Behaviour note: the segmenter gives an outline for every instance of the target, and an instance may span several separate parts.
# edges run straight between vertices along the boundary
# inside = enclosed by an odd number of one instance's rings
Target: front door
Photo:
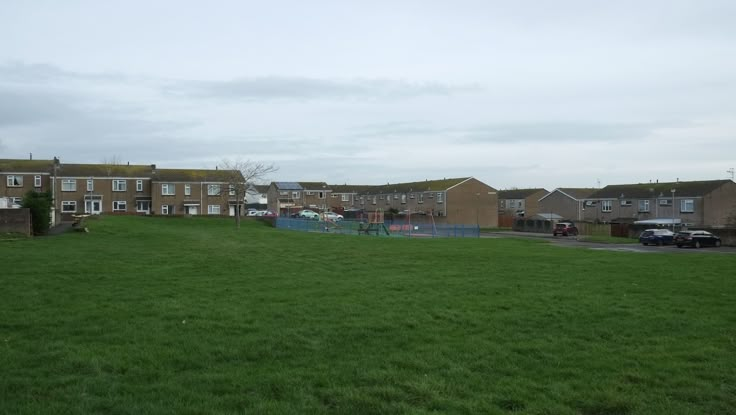
[[[198,213],[198,211],[197,206],[185,206],[185,213],[189,215],[197,215]]]
[[[235,216],[235,206],[231,205],[229,207],[229,216]]]
[[[99,200],[87,200],[85,203],[85,212],[89,214],[94,214],[96,215],[101,213],[102,211],[102,202]]]

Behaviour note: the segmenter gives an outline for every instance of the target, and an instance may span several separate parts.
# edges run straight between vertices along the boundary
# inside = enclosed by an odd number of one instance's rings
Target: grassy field
[[[203,218],[104,217],[89,223],[90,232],[0,243],[3,260],[0,295],[0,413],[76,414],[327,413],[356,414],[490,413],[614,415],[619,414],[736,414],[736,256],[711,254],[642,254],[558,248],[541,241],[510,239],[412,239],[347,236],[281,231],[248,220],[239,231],[227,220]]]

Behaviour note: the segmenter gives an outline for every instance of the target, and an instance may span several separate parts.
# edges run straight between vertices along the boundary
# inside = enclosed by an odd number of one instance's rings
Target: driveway
[[[506,231],[502,232],[481,233],[481,237],[492,238],[529,238],[544,239],[558,246],[585,248],[597,250],[602,250],[624,252],[661,253],[680,253],[684,254],[701,253],[726,254],[736,254],[736,247],[710,247],[701,249],[689,248],[678,248],[673,245],[665,246],[644,246],[640,244],[612,244],[580,241],[575,237],[554,236],[550,234],[542,233],[531,233],[523,232]]]

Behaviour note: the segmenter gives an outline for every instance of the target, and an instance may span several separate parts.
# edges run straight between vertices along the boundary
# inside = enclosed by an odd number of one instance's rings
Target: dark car
[[[553,236],[561,235],[564,236],[578,236],[578,229],[573,223],[569,222],[560,222],[555,225],[553,232]]]
[[[690,231],[682,231],[677,233],[674,238],[674,242],[678,248],[685,246],[689,246],[699,248],[706,246],[710,246],[721,247],[721,238],[709,232],[701,230],[692,230]]]
[[[644,245],[659,245],[657,246],[672,244],[674,240],[674,233],[667,229],[647,229],[640,234],[639,241]]]

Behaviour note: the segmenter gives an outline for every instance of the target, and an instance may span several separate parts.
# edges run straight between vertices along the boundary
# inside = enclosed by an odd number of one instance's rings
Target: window
[[[288,196],[288,191],[280,191],[279,194],[281,196]]]
[[[361,205],[365,204],[365,200],[363,196],[361,196],[360,199],[360,203]]]
[[[662,206],[668,206],[672,205],[672,200],[670,199],[659,199],[659,205]]]
[[[391,195],[387,195],[385,199],[386,199],[386,204],[389,205],[391,204]]]
[[[185,196],[191,196],[191,184],[186,183],[188,184],[184,184],[184,192]]]
[[[170,215],[174,213],[173,205],[162,205],[161,208],[161,214],[164,215]]]
[[[34,187],[38,187],[37,188],[42,186],[42,180],[40,175],[36,175],[35,177],[34,175]]]
[[[76,212],[76,201],[62,201],[62,212],[65,213],[72,213]]]
[[[621,200],[620,205],[621,206],[632,206],[632,201],[630,200]]]
[[[126,211],[127,209],[127,202],[125,201],[113,201],[113,212],[120,211]]]
[[[418,200],[417,202],[419,203],[423,203],[424,194],[423,193],[419,193],[418,196]]]
[[[443,203],[443,193],[439,192],[437,194],[437,203]]]
[[[377,197],[375,196],[373,196],[372,200],[372,204],[376,205],[375,204],[377,203]]]
[[[138,192],[142,192],[143,190],[143,180],[136,180],[136,191]]]
[[[219,215],[220,213],[220,205],[208,205],[208,214],[211,215]]]
[[[11,206],[13,205],[17,205],[21,206],[22,204],[22,198],[18,197],[11,197],[10,200]]]
[[[126,181],[127,180],[113,180],[112,183],[112,190],[115,192],[122,192],[126,191],[127,186]]]
[[[61,189],[63,191],[76,191],[76,180],[74,179],[64,179],[62,180]]]
[[[501,200],[500,205],[502,209],[505,209],[506,205],[506,200]]]
[[[148,213],[150,209],[150,201],[140,201],[140,200],[136,202],[136,211],[139,212],[143,212]]]
[[[612,210],[612,200],[603,200],[601,203],[601,211],[604,212],[611,212]]]
[[[7,187],[22,187],[23,185],[23,176],[15,175],[10,175],[8,176],[7,177]]]
[[[318,193],[318,198],[320,199],[324,199],[326,194],[326,192],[322,192],[322,191]]]
[[[398,200],[399,199],[399,195],[398,194],[394,194],[394,200]]]
[[[509,208],[514,209],[512,208],[516,208],[516,200],[509,200]]]
[[[163,183],[161,186],[162,195],[175,195],[175,185],[170,183]],[[163,214],[168,214],[169,213],[165,213]],[[162,212],[163,213],[163,209]]]
[[[220,195],[220,185],[216,184],[209,184],[207,188],[208,188],[208,196],[216,196]]]
[[[639,212],[649,212],[650,210],[650,201],[648,200],[639,200],[638,207]]]
[[[229,185],[228,190],[229,196],[235,196],[235,186],[233,185]]]
[[[296,191],[295,191],[293,192],[292,193],[292,199],[299,199],[300,197],[300,192]]]
[[[680,212],[683,213],[693,213],[694,211],[694,200],[690,199],[683,199],[685,200],[681,200]]]
[[[94,182],[92,179],[88,179],[86,182],[86,189],[89,193],[90,192],[94,191]]]
[[[404,204],[406,203],[407,199],[407,198],[406,194],[402,194],[401,197],[401,203]]]
[[[347,194],[343,194],[341,198],[342,202],[348,202],[349,200],[349,195]]]

